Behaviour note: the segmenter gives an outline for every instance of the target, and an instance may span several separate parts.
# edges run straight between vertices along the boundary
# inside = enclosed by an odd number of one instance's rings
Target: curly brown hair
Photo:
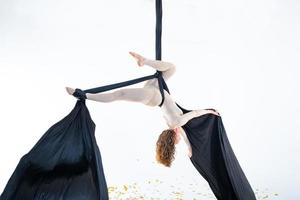
[[[170,167],[173,160],[174,160],[175,156],[175,146],[176,134],[174,130],[172,129],[167,129],[162,132],[159,137],[156,144],[156,160],[160,163],[168,167]]]

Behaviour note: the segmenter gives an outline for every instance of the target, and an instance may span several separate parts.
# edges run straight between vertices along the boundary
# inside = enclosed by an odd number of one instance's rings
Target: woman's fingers
[[[219,116],[221,115],[217,112],[214,113]]]
[[[219,114],[218,110],[211,108],[209,109],[205,109],[211,111],[211,113],[216,115],[220,116],[220,112]]]
[[[212,110],[209,112],[215,115],[219,116],[221,115],[217,112]]]
[[[215,112],[216,115],[220,116],[219,112]]]

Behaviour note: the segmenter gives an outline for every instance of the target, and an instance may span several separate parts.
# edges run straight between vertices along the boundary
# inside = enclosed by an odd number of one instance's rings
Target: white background
[[[177,72],[167,83],[174,99],[182,106],[189,109],[215,108],[220,111],[230,142],[243,169],[257,195],[264,196],[263,191],[267,194],[269,199],[294,200],[299,199],[300,162],[299,101],[300,6],[300,2],[295,0],[229,0],[225,1],[189,0],[164,0],[163,5],[162,59],[174,63],[177,67]],[[67,95],[64,86],[86,89],[127,80],[155,73],[150,67],[139,68],[127,51],[135,51],[149,58],[155,58],[155,2],[151,0],[88,0],[84,1],[72,0],[0,0],[0,138],[0,191],[2,191],[22,155],[28,152],[47,129],[70,112],[76,101],[74,97]],[[165,168],[155,162],[155,142],[160,132],[167,127],[164,123],[159,107],[147,107],[141,104],[129,102],[114,102],[109,104],[87,101],[93,120],[97,124],[96,135],[101,152],[108,186],[135,182],[142,183],[157,177],[169,185],[176,183],[189,200],[193,195],[187,185],[191,183],[199,183],[197,190],[202,191],[206,183],[190,162],[182,145],[177,149],[177,157],[172,168]]]

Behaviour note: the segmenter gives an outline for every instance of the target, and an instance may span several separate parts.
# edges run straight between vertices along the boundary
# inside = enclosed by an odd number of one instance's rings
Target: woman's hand
[[[138,66],[140,66],[140,67],[144,65],[144,61],[147,60],[142,56],[138,54],[133,52],[129,52],[131,56],[132,55],[137,61]]]
[[[189,158],[193,157],[192,156],[192,149],[190,148],[188,148],[188,153],[187,153]]]
[[[206,109],[204,110],[211,110],[215,112],[220,116],[220,112],[219,114],[218,110],[211,108]]]
[[[219,112],[218,111],[214,109],[212,110],[205,109],[201,109],[199,110],[195,110],[195,111],[199,116],[207,114],[210,114],[208,113],[213,114],[219,116],[220,116]]]

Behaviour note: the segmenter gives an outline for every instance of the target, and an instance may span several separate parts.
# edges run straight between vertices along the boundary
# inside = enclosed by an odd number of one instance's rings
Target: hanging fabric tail
[[[69,200],[80,200],[84,199],[93,200],[108,200],[108,192],[100,152],[95,139],[95,125],[90,116],[88,109],[85,104],[86,97],[85,93],[95,93],[102,92],[134,84],[159,77],[157,71],[155,74],[122,82],[84,90],[77,89],[73,95],[79,99],[74,108],[66,117],[49,128],[29,153],[28,153],[21,158],[14,172],[8,182],[0,198],[0,200],[30,200],[34,199],[43,200],[41,199],[54,200],[60,199]]]
[[[8,182],[0,198],[2,200],[56,200],[60,199],[67,200],[80,200],[84,199],[93,200],[108,200],[108,193],[106,181],[102,164],[101,155],[95,139],[95,125],[83,100],[78,100],[72,111],[64,118],[49,128],[46,132],[30,151],[21,158],[16,168]]]
[[[197,170],[208,183],[215,196],[219,200],[256,200],[255,195],[235,155],[227,136],[221,117],[213,114],[207,114],[192,119],[189,121],[182,127],[186,133],[192,147],[192,156],[190,159],[192,163]]]

